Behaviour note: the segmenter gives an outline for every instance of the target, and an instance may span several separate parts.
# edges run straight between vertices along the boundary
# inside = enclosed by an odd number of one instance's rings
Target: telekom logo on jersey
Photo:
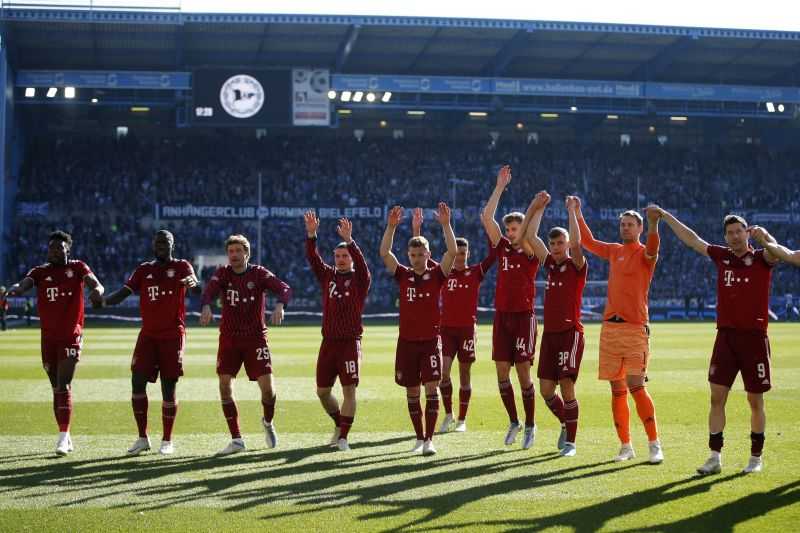
[[[723,278],[725,282],[725,287],[732,287],[734,282],[738,283],[744,281],[745,283],[749,283],[750,279],[748,276],[743,278],[734,276],[734,271],[730,270],[725,270],[724,273]]]
[[[416,288],[412,287],[408,287],[407,290],[407,297],[409,302],[413,302],[415,297],[416,297]]]
[[[147,289],[148,294],[150,298],[150,301],[156,301],[157,297],[159,293],[159,289],[158,286],[148,286]]]
[[[734,273],[732,270],[725,270],[724,274],[725,286],[729,286],[728,287],[732,286],[732,284]]]
[[[237,290],[229,289],[226,292],[226,297],[228,301],[231,306],[235,306],[240,302],[240,298],[239,294]]]
[[[55,301],[57,296],[58,296],[58,288],[54,287],[51,287],[46,289],[46,290],[48,301],[53,302]]]
[[[448,279],[447,282],[449,291],[454,291],[457,286],[458,280],[456,279]]]

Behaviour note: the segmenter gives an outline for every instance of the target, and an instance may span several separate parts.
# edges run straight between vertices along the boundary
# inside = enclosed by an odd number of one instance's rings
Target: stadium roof
[[[14,69],[151,70],[189,70],[203,66],[318,66],[345,73],[406,74],[655,81],[774,86],[800,86],[800,32],[670,27],[621,24],[407,17],[185,13],[177,11],[151,12],[10,8],[1,9],[2,33]]]

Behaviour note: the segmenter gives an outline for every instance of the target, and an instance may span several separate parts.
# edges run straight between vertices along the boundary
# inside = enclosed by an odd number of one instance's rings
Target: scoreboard
[[[330,105],[327,94],[330,84],[328,71],[298,68],[278,70],[256,69],[205,69],[192,72],[192,104],[190,112],[190,121],[193,125],[262,127],[267,126],[326,126],[330,124]]]

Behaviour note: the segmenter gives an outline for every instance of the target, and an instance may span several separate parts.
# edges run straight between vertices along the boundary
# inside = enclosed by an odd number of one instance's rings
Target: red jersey
[[[769,264],[764,257],[764,250],[749,250],[743,257],[737,257],[730,248],[710,244],[706,250],[718,269],[717,292],[717,329],[730,328],[745,330],[758,330],[766,332],[768,327],[770,286],[773,265]]]
[[[345,339],[360,338],[363,332],[362,317],[365,302],[371,282],[371,274],[360,249],[353,240],[347,248],[353,260],[355,270],[341,274],[333,267],[325,263],[320,256],[316,244],[316,238],[308,238],[306,242],[306,254],[310,265],[322,289],[322,303],[323,313],[322,334],[325,339]]]
[[[143,323],[142,332],[151,337],[159,339],[168,339],[183,336],[185,331],[185,309],[186,287],[179,281],[194,274],[193,268],[188,261],[175,259],[164,263],[156,261],[142,263],[133,273],[124,285],[134,293],[138,293],[140,297],[140,311]]]
[[[223,305],[220,331],[223,336],[250,337],[263,337],[267,330],[264,318],[265,310],[265,293],[268,291],[276,295],[278,300],[286,305],[291,297],[291,288],[267,269],[259,265],[248,264],[244,272],[240,274],[235,273],[230,265],[218,268],[207,285],[202,296],[202,305],[209,305],[221,291]]]
[[[92,273],[90,269],[84,262],[77,260],[70,260],[64,265],[57,265],[49,263],[35,267],[28,272],[27,277],[32,279],[37,288],[37,303],[41,324],[42,335],[47,338],[61,340],[73,339],[82,334],[84,319],[84,277]]]
[[[493,249],[489,256],[480,263],[475,265],[469,266],[460,271],[452,268],[444,286],[441,291],[442,302],[441,325],[451,327],[472,327],[476,322],[479,291],[482,282],[486,274],[497,259]]]
[[[399,288],[400,314],[400,328],[399,337],[404,340],[411,341],[431,340],[436,338],[439,334],[440,305],[439,307],[440,292],[447,279],[438,263],[430,262],[422,275],[417,275],[413,269],[398,264],[394,276]]]
[[[585,261],[582,268],[578,269],[572,259],[568,258],[559,265],[549,253],[543,266],[548,275],[544,298],[544,332],[560,332],[574,328],[578,331],[583,332],[581,320],[582,295],[587,281],[588,261]]]
[[[514,249],[509,240],[502,236],[495,248],[498,264],[498,272],[495,296],[495,306],[497,311],[506,312],[533,312],[535,300],[535,280],[539,265],[538,259],[534,256],[528,257],[523,249]]]

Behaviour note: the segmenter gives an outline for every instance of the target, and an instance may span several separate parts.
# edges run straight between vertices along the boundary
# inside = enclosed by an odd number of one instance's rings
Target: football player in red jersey
[[[442,377],[439,387],[445,409],[445,417],[439,429],[440,433],[448,432],[455,422],[452,412],[452,395],[451,368],[456,356],[459,363],[459,411],[458,418],[454,431],[459,432],[466,432],[466,416],[471,396],[471,367],[476,359],[477,329],[477,309],[480,286],[486,275],[496,260],[494,250],[490,248],[490,254],[480,263],[468,266],[469,254],[469,242],[464,238],[456,238],[458,252],[445,285],[441,290],[441,331],[443,364]],[[421,228],[424,220],[422,208],[416,208],[413,213],[412,222],[412,232],[414,237],[421,236]]]
[[[134,351],[131,365],[132,379],[132,407],[138,430],[138,438],[127,452],[130,455],[137,455],[152,448],[147,431],[148,398],[146,388],[148,381],[154,383],[160,374],[162,395],[162,417],[163,433],[159,453],[166,455],[173,453],[172,431],[177,412],[176,385],[179,377],[183,375],[182,360],[185,343],[185,301],[188,288],[200,293],[199,282],[189,261],[173,258],[174,235],[166,230],[159,230],[153,238],[153,252],[155,260],[140,264],[127,281],[120,289],[103,298],[103,306],[117,305],[134,293],[139,293],[140,310],[142,325]]]
[[[437,453],[432,441],[439,407],[437,388],[441,375],[442,362],[441,353],[441,340],[439,336],[440,294],[452,267],[457,251],[454,233],[450,223],[450,209],[442,201],[438,207],[437,218],[443,229],[447,250],[440,264],[428,263],[430,252],[428,241],[423,237],[412,237],[408,244],[408,256],[411,268],[401,265],[391,250],[396,229],[403,217],[403,209],[398,206],[393,207],[388,214],[388,223],[381,242],[380,254],[388,271],[392,274],[399,287],[400,314],[400,324],[395,363],[395,380],[397,384],[406,388],[409,412],[417,439],[412,452],[422,451],[425,456]],[[424,433],[420,400],[420,384],[424,384],[426,395],[426,407]]]
[[[710,245],[670,213],[656,205],[647,208],[657,211],[684,244],[713,261],[717,269],[717,333],[709,368],[708,379],[710,387],[709,438],[710,458],[696,471],[702,475],[720,473],[722,466],[721,453],[723,445],[723,432],[726,420],[725,407],[731,387],[738,373],[741,373],[751,412],[751,455],[743,471],[747,473],[762,471],[763,465],[762,455],[766,420],[763,395],[771,388],[770,348],[767,334],[769,315],[769,297],[773,265],[779,260],[769,250],[751,248],[749,241],[751,235],[764,243],[775,245],[775,239],[762,228],[748,228],[746,221],[738,215],[727,215],[723,222],[724,238],[727,246]]]
[[[100,304],[104,289],[90,269],[83,261],[69,259],[73,240],[67,232],[56,231],[50,234],[48,242],[47,262],[30,270],[24,279],[10,288],[8,296],[20,296],[36,285],[37,291],[37,305],[41,322],[42,350],[42,362],[53,389],[53,409],[60,432],[55,453],[60,456],[66,455],[74,449],[69,429],[72,411],[72,395],[71,384],[82,348],[84,316],[84,284],[91,290],[89,297],[94,306]]]
[[[527,251],[535,253],[548,276],[544,299],[544,323],[537,374],[540,385],[540,392],[548,407],[562,424],[557,446],[561,455],[570,457],[576,454],[575,440],[578,420],[578,404],[575,394],[575,385],[578,375],[584,347],[584,337],[581,316],[582,295],[587,279],[588,265],[582,251],[576,211],[577,200],[569,195],[565,200],[569,219],[569,230],[559,227],[552,228],[548,234],[548,246],[539,237],[535,222],[541,218],[536,216],[539,211],[543,211],[550,202],[550,195],[542,190],[532,201],[526,214],[526,221],[534,221],[524,227],[524,237],[520,241]],[[563,399],[557,393],[556,386],[560,388]]]
[[[276,400],[271,355],[267,338],[267,328],[264,320],[266,291],[278,297],[271,318],[271,323],[276,326],[283,322],[284,310],[291,297],[291,288],[263,266],[250,264],[250,242],[242,235],[231,235],[225,245],[229,264],[216,270],[203,292],[200,324],[204,326],[212,322],[211,302],[221,293],[223,304],[217,360],[217,370],[222,407],[233,440],[217,455],[228,455],[244,451],[246,447],[239,428],[238,409],[233,396],[233,381],[243,364],[250,381],[257,381],[261,391],[263,412],[262,423],[268,448],[277,447],[278,440],[273,420]]]
[[[536,330],[536,318],[534,313],[535,295],[535,279],[540,262],[532,252],[527,252],[515,243],[525,220],[524,214],[517,212],[508,213],[503,217],[505,236],[494,218],[501,195],[512,179],[511,168],[506,165],[499,170],[495,188],[482,213],[482,222],[492,246],[496,252],[498,264],[498,272],[495,296],[495,314],[493,328],[493,345],[492,358],[495,362],[500,395],[508,415],[510,423],[504,442],[511,446],[522,427],[519,422],[510,375],[512,364],[516,369],[522,394],[522,400],[525,413],[525,428],[522,449],[529,449],[534,443],[536,428],[534,420],[535,390],[530,371],[535,352]]]
[[[322,334],[323,338],[318,357],[316,371],[317,393],[323,407],[334,422],[335,428],[330,444],[343,451],[349,450],[348,434],[353,423],[356,409],[356,388],[359,382],[361,355],[361,337],[363,333],[362,316],[365,302],[371,282],[371,275],[363,254],[352,237],[352,222],[345,218],[339,220],[337,231],[342,240],[334,249],[334,266],[327,265],[320,256],[317,247],[317,235],[319,220],[313,211],[307,211],[304,216],[306,232],[306,256],[322,290],[322,303],[323,313]],[[340,411],[338,400],[332,395],[332,388],[338,376],[342,387],[343,400]]]

